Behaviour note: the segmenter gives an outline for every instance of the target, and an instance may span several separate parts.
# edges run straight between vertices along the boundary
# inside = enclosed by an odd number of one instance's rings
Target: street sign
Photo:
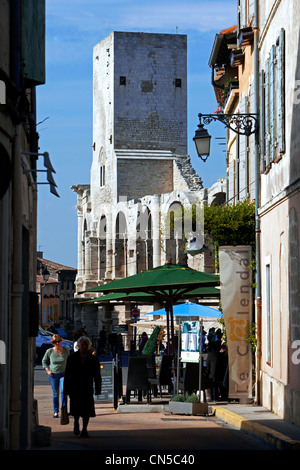
[[[134,320],[139,320],[140,316],[140,309],[136,308],[133,308],[131,311],[131,318]]]

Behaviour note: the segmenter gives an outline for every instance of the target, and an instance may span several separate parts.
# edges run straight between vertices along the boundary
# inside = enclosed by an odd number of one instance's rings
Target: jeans
[[[64,386],[64,373],[52,373],[53,377],[49,376],[49,378],[51,385],[53,393],[53,403],[54,413],[58,413],[59,411],[59,390],[60,388],[62,406],[66,406],[67,404],[67,399],[63,392]]]

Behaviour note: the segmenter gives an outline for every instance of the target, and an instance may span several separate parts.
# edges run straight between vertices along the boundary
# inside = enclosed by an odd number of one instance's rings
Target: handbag
[[[67,407],[63,406],[62,408],[61,406],[61,414],[60,423],[61,425],[65,425],[69,424],[69,417],[67,411]]]

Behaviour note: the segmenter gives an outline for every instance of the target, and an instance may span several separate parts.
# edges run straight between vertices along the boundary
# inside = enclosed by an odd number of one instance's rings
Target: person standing
[[[56,334],[51,337],[51,343],[53,344],[53,348],[48,349],[45,354],[42,360],[42,365],[45,369],[48,375],[52,389],[53,395],[53,400],[54,418],[58,418],[59,408],[59,391],[61,394],[61,403],[62,407],[67,407],[67,400],[64,394],[64,376],[67,360],[69,356],[70,352],[66,348],[62,347],[62,338]]]
[[[78,339],[77,343],[79,350],[73,354],[69,356],[66,367],[64,385],[64,393],[70,397],[70,413],[74,418],[74,434],[83,437],[88,437],[87,426],[91,417],[95,417],[94,394],[101,395],[101,384],[102,384],[99,359],[91,351],[91,342],[88,337],[84,336]],[[79,423],[79,417],[82,417],[82,429],[80,434]]]
[[[143,350],[145,345],[148,340],[148,336],[146,332],[143,332],[139,342],[139,349],[141,353],[142,351]]]

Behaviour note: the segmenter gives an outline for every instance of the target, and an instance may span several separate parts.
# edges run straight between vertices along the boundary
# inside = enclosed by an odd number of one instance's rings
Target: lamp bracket
[[[200,113],[198,116],[200,120],[203,119],[204,124],[209,124],[213,121],[218,121],[224,124],[228,128],[234,132],[240,135],[250,136],[252,134],[257,134],[258,128],[258,114],[254,113],[246,113],[238,114],[240,113],[230,114],[221,113],[219,114],[204,114]]]

